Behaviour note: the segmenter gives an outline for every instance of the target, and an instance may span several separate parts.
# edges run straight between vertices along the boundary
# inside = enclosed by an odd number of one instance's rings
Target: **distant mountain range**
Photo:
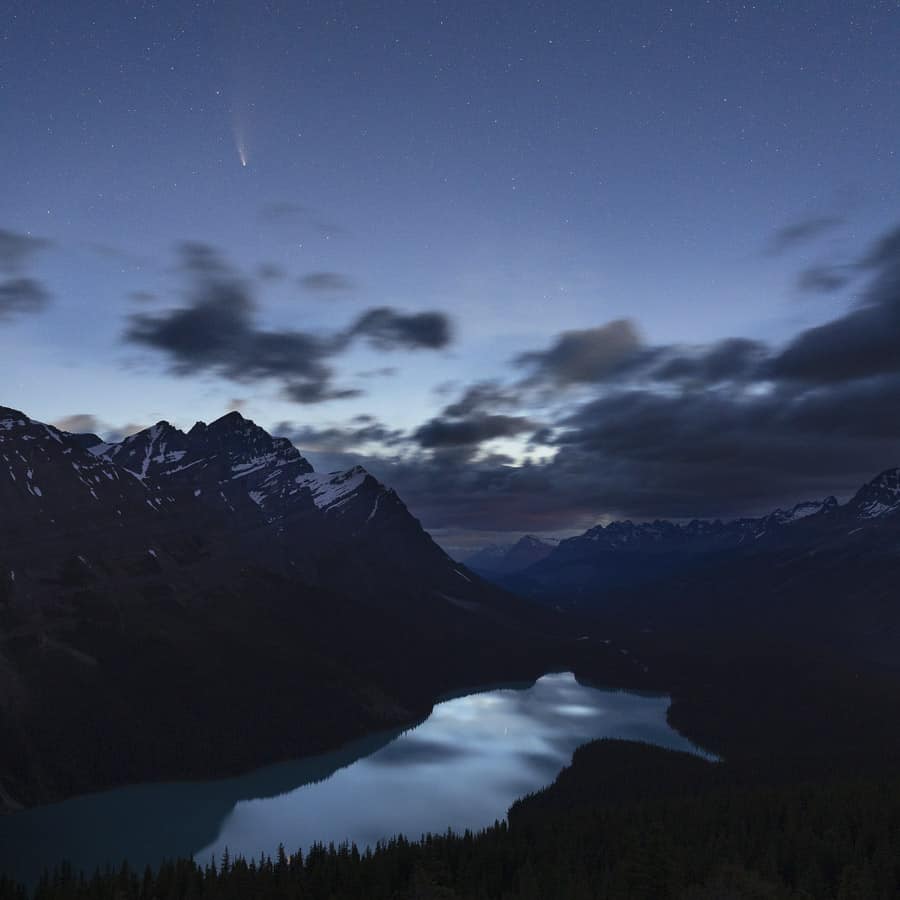
[[[764,516],[739,518],[731,520],[695,520],[684,523],[661,520],[649,522],[615,521],[589,529],[584,534],[561,541],[555,547],[548,545],[536,546],[534,537],[528,540],[538,558],[525,565],[492,566],[481,562],[481,554],[466,561],[486,574],[518,574],[537,583],[564,586],[608,585],[612,582],[640,577],[632,566],[644,567],[646,559],[669,560],[685,559],[732,551],[750,554],[771,551],[780,547],[801,546],[840,542],[844,538],[876,538],[900,523],[900,469],[894,468],[883,472],[866,484],[843,506],[832,496],[819,500],[802,502],[789,509],[778,509]],[[499,556],[505,561],[513,554],[509,552]],[[494,557],[484,550],[486,563]]]
[[[491,544],[480,549],[475,553],[462,559],[466,566],[473,571],[486,576],[507,575],[521,571],[546,558],[558,545],[559,541],[543,539],[530,535],[525,535],[513,544]]]
[[[467,567],[500,584],[528,594],[576,601],[571,592],[581,593],[658,578],[661,572],[699,558],[733,552],[748,555],[770,552],[777,548],[840,543],[844,537],[854,541],[875,540],[900,524],[900,468],[886,470],[862,487],[847,503],[840,505],[835,497],[799,503],[789,509],[777,509],[765,516],[718,520],[632,522],[627,520],[592,527],[581,535],[560,541],[548,541],[529,535],[510,545],[488,545],[464,560]]]
[[[272,436],[236,412],[184,432],[163,421],[113,444],[90,434],[70,434],[0,406],[0,806],[47,800],[100,786],[148,778],[200,776],[240,771],[263,762],[318,751],[365,732],[406,723],[427,712],[438,694],[469,684],[541,674],[552,651],[550,614],[481,580],[443,552],[395,493],[361,468],[319,474],[288,440]]]
[[[900,606],[896,602],[896,587],[900,582],[900,468],[881,472],[842,505],[833,497],[803,503],[759,517],[680,523],[664,520],[649,522],[616,521],[563,541],[535,562],[521,569],[500,571],[481,568],[482,574],[513,592],[551,606],[601,618],[607,628],[614,624],[647,643],[650,633],[659,636],[654,654],[685,646],[702,635],[756,642],[777,642],[822,648],[894,666],[900,633]]]

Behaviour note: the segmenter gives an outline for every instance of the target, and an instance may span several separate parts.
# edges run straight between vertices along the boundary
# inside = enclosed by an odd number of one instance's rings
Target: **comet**
[[[235,145],[239,160],[242,168],[247,168],[249,160],[249,155],[244,136],[245,131],[241,119],[235,113],[232,125]]]

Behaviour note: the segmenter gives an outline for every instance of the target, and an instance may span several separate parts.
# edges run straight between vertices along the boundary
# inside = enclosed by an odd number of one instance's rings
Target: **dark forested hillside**
[[[85,876],[63,867],[43,879],[33,895],[38,900],[202,900],[305,898],[309,900],[463,900],[579,900],[598,897],[618,900],[890,900],[900,888],[900,778],[860,775],[822,781],[793,783],[741,771],[671,751],[616,741],[600,741],[578,750],[573,763],[550,788],[513,806],[508,821],[477,834],[431,836],[412,842],[398,837],[371,852],[348,846],[314,847],[308,854],[278,852],[273,859],[170,862],[155,872],[131,872],[128,868]],[[0,900],[20,900],[25,896],[13,884],[0,882]]]

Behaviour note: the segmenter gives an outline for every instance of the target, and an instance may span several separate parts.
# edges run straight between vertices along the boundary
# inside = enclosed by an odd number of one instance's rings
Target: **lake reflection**
[[[544,676],[528,689],[499,689],[444,701],[424,723],[408,731],[386,733],[357,741],[332,754],[267,767],[239,778],[199,783],[145,784],[88,796],[0,818],[0,871],[32,883],[42,867],[65,858],[86,869],[127,859],[137,867],[169,857],[194,855],[201,863],[221,856],[226,846],[232,855],[272,854],[281,842],[290,851],[317,841],[353,841],[362,847],[401,832],[414,839],[423,833],[482,828],[503,817],[514,799],[551,783],[579,745],[600,736],[646,741],[671,748],[697,751],[666,724],[667,699],[592,688],[578,684],[570,673]]]

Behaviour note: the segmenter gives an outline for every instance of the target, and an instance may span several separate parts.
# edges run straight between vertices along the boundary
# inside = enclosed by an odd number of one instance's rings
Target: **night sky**
[[[451,550],[525,532],[565,535],[606,519],[737,515],[850,490],[900,460],[900,3],[894,2],[410,2],[11,2],[0,23],[0,403],[72,429],[119,436],[163,418],[182,428],[236,409],[266,428],[291,437],[319,469],[360,461],[396,489],[437,538]]]

